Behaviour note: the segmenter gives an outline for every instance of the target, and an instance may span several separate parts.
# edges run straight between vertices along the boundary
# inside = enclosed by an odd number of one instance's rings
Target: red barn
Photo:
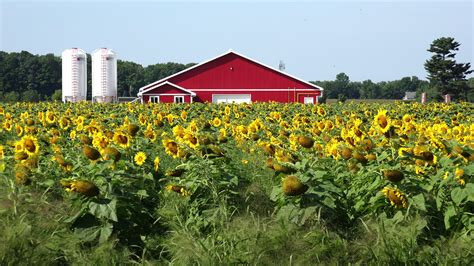
[[[272,101],[285,103],[296,102],[313,104],[318,102],[318,97],[322,96],[323,88],[297,78],[233,51],[230,51],[214,58],[152,83],[140,88],[138,95],[142,103],[174,103],[208,102],[217,103],[236,103],[265,102]]]

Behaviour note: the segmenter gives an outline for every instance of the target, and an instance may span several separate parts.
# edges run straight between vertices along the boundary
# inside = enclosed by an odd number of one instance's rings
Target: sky
[[[52,53],[59,56],[66,48],[77,47],[89,53],[98,48],[105,47],[113,49],[121,60],[132,61],[146,66],[152,64],[169,62],[188,63],[200,63],[226,52],[231,49],[272,67],[278,68],[280,60],[284,62],[287,73],[309,81],[320,80],[334,80],[338,73],[344,72],[354,81],[388,81],[410,76],[427,79],[423,64],[431,55],[427,50],[434,39],[441,37],[454,37],[461,45],[456,57],[457,62],[473,64],[474,52],[474,1],[430,1],[426,0],[410,1],[337,1],[176,1],[44,1],[0,0],[0,50],[8,52],[28,51],[34,54]]]

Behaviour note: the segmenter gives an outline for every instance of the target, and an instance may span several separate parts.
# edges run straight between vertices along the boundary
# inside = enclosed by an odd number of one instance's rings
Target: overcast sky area
[[[342,1],[302,1],[298,2],[282,1],[176,1],[172,2],[156,1],[22,1],[0,0],[0,50],[8,52],[28,51],[34,54],[61,53],[65,48],[78,47],[89,53],[100,47],[107,47],[116,51],[119,59],[146,65],[166,62],[197,63],[210,59],[231,49],[277,69],[280,59],[286,64],[286,72],[306,80],[334,80],[338,73],[345,72],[353,82],[370,79],[374,81],[394,80],[407,76],[417,76],[422,79],[427,78],[423,65],[431,55],[426,51],[433,40],[440,37],[453,37],[461,44],[456,60],[465,63],[474,61],[473,20],[474,7],[472,1]]]

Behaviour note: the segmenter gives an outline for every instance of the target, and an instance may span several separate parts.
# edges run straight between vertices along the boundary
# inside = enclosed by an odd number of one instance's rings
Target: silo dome
[[[76,48],[70,48],[63,51],[61,56],[62,60],[62,102],[76,102],[86,100],[87,90],[87,54],[83,50]]]
[[[117,97],[117,59],[116,54],[113,50],[106,48],[101,48],[92,52],[92,102],[112,102],[116,101]]]

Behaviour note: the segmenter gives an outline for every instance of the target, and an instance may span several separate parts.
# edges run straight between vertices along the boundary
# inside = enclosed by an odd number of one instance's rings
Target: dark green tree
[[[38,91],[31,89],[30,89],[23,92],[22,92],[21,96],[21,100],[25,102],[38,102],[41,100],[41,96],[38,92]]]
[[[436,91],[442,95],[449,94],[455,97],[459,97],[463,99],[467,99],[469,88],[466,81],[466,76],[473,72],[470,68],[470,63],[457,63],[455,60],[456,53],[459,49],[460,44],[451,37],[444,37],[434,40],[427,51],[433,53],[432,57],[425,62],[424,66],[428,74],[428,78],[430,81],[430,85],[436,89]]]
[[[117,83],[118,89],[118,96],[126,96],[124,97],[136,96],[139,88],[145,85],[144,78],[144,70],[142,65],[133,62],[127,61],[117,60],[117,73],[118,79]]]
[[[20,97],[18,96],[20,96],[18,92],[15,91],[11,91],[6,93],[3,95],[3,101],[8,102],[16,102],[18,101]]]
[[[61,101],[62,99],[62,90],[60,89],[56,90],[55,90],[51,97],[51,100],[54,101]]]

